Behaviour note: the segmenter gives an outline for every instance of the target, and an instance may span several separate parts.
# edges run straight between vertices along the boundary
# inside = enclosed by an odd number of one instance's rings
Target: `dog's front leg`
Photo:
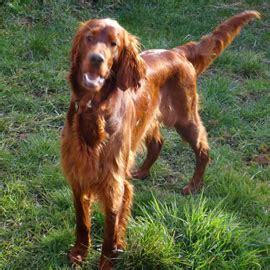
[[[105,231],[104,240],[102,248],[102,252],[100,262],[100,270],[109,270],[113,269],[113,260],[117,255],[117,225],[118,213],[117,213],[110,211],[106,211],[105,226]]]
[[[73,189],[74,201],[74,205],[76,213],[76,241],[74,247],[70,251],[68,255],[70,263],[81,264],[87,255],[90,239],[90,208],[91,200],[90,193],[86,193],[79,191]]]
[[[117,255],[118,251],[117,247],[119,235],[119,216],[121,212],[123,202],[124,188],[124,180],[122,181],[113,180],[107,182],[111,183],[107,187],[102,200],[105,210],[105,220],[104,239],[102,249],[102,251],[99,268],[101,270],[109,270],[113,269],[113,262]]]

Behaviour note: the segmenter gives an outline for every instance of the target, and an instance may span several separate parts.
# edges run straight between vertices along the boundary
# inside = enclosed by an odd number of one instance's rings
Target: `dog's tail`
[[[195,68],[198,75],[205,71],[208,66],[222,53],[224,49],[230,45],[234,38],[238,35],[240,31],[242,26],[246,24],[254,18],[260,18],[260,13],[256,11],[245,11],[230,18],[221,24],[211,33],[205,36],[203,36],[199,42],[190,42],[181,46],[174,48],[177,52],[185,55],[186,58],[192,63]]]

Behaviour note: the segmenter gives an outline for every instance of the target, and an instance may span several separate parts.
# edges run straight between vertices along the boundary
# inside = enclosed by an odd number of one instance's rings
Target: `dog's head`
[[[129,33],[114,20],[108,19],[96,19],[94,20],[90,20],[82,24],[78,30],[74,38],[71,54],[71,60],[70,81],[74,88],[82,88],[88,91],[96,92],[100,91],[108,79],[114,77],[116,81],[117,87],[124,91],[130,88],[136,88],[140,85],[139,81],[145,76],[145,65],[143,60],[139,55],[139,43],[137,38]]]

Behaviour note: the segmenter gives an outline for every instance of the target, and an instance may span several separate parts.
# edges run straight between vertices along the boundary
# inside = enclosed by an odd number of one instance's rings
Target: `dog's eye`
[[[112,41],[111,44],[112,48],[113,47],[117,46],[117,42],[116,41]]]
[[[91,35],[87,35],[86,38],[87,41],[90,42],[93,40],[93,36]]]

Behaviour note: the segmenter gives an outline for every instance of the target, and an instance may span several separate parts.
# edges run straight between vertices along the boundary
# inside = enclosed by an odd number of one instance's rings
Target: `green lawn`
[[[59,131],[63,124],[69,101],[69,87],[66,80],[69,64],[69,53],[72,38],[80,21],[98,17],[114,17],[132,33],[140,37],[144,48],[169,48],[200,37],[213,29],[216,25],[230,16],[246,9],[256,9],[262,13],[262,21],[256,21],[245,27],[238,38],[198,81],[199,94],[201,98],[201,114],[209,135],[211,151],[211,162],[206,173],[204,190],[196,196],[184,197],[179,192],[192,175],[194,158],[189,146],[182,143],[175,131],[163,129],[165,144],[160,157],[146,181],[133,181],[135,188],[135,199],[133,207],[133,218],[129,224],[127,239],[127,249],[118,259],[117,269],[270,269],[270,222],[269,218],[270,204],[270,64],[270,1],[250,0],[243,1],[185,0],[137,0],[99,1],[96,7],[86,3],[80,6],[77,1],[27,0],[0,1],[0,50],[1,130],[0,213],[1,217],[0,238],[0,269],[69,269],[66,254],[74,240],[75,219],[71,193],[60,170],[59,159]],[[83,269],[97,269],[103,230],[103,216],[96,204],[92,232],[93,245]],[[143,159],[139,155],[138,162]]]

